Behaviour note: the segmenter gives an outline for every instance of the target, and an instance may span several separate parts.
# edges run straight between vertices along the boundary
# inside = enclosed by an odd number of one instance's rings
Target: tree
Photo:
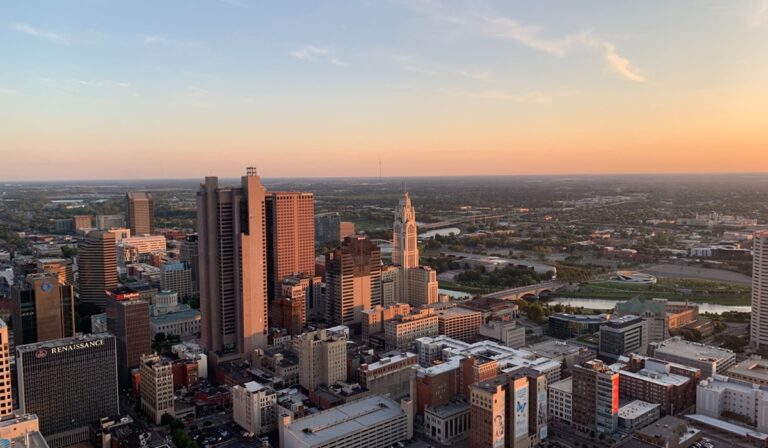
[[[184,424],[181,420],[171,417],[172,419],[170,423],[170,426],[171,430],[182,429],[183,429],[185,425]]]
[[[544,315],[544,310],[539,303],[535,303],[528,306],[527,311],[527,316],[529,320],[539,323],[543,319]]]

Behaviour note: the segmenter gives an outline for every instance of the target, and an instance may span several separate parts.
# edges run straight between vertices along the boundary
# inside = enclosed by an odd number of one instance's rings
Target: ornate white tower
[[[404,197],[400,199],[398,206],[394,213],[392,264],[400,266],[404,268],[414,268],[419,266],[419,255],[417,243],[417,229],[415,217],[415,209],[412,207],[409,193],[405,192]]]

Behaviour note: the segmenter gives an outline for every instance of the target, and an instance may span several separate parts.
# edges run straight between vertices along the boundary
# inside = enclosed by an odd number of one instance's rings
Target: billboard
[[[515,414],[514,433],[514,438],[517,439],[527,435],[528,433],[529,391],[527,384],[526,386],[522,387],[515,391],[514,410]]]
[[[503,448],[505,444],[505,410],[502,406],[498,413],[494,416],[493,423],[493,448]]]

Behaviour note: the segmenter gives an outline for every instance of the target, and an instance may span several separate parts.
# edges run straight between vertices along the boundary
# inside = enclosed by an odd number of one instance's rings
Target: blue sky
[[[190,177],[207,174],[233,175],[255,162],[267,176],[376,174],[380,157],[392,175],[486,174],[621,171],[625,158],[672,148],[681,152],[668,169],[686,171],[686,156],[711,152],[712,158],[690,170],[743,170],[755,165],[725,164],[714,156],[728,148],[747,160],[768,142],[760,123],[766,112],[768,68],[768,0],[607,2],[587,1],[488,2],[472,1],[223,1],[90,1],[0,2],[0,149],[10,170],[0,175],[11,180],[49,176],[100,177],[88,161],[106,153],[158,159],[163,168],[144,170],[128,166],[116,167],[119,176]],[[30,152],[51,161],[48,167],[28,162]],[[564,160],[561,166],[535,164],[541,157]],[[577,160],[608,157],[595,168]],[[718,109],[714,117],[701,112],[707,108]],[[689,121],[673,123],[685,114]],[[286,158],[296,161],[289,169]]]

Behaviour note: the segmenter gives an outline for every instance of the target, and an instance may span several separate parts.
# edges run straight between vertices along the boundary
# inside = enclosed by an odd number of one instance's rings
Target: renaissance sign
[[[59,347],[53,347],[49,350],[51,354],[56,354],[90,348],[96,347],[104,345],[104,339],[97,339],[95,340],[75,343]]]

